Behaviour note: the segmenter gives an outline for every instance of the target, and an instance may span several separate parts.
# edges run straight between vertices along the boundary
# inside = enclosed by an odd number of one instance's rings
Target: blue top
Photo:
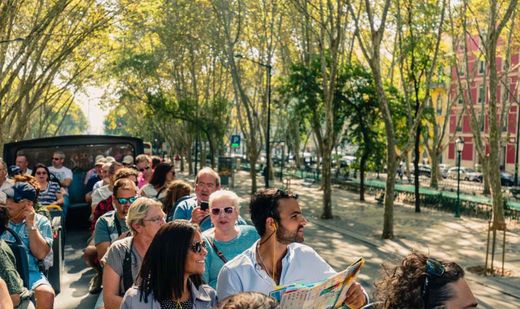
[[[125,219],[119,219],[115,210],[113,210],[106,213],[97,220],[94,231],[94,241],[95,245],[105,242],[113,243],[115,241],[120,237],[120,235],[128,231]],[[117,227],[119,222],[121,232],[120,234]]]
[[[217,293],[220,299],[242,292],[253,291],[259,292],[268,295],[275,288],[276,284],[272,278],[264,271],[257,261],[256,254],[256,250],[257,240],[250,248],[227,263],[222,268],[218,276],[217,283]],[[336,272],[331,266],[310,247],[306,245],[298,243],[291,243],[288,247],[287,252],[282,261],[282,269],[279,285],[284,285],[296,283],[303,283],[307,284],[325,280]]]
[[[22,240],[26,248],[28,259],[29,272],[39,272],[38,259],[34,257],[30,250],[29,233],[26,228],[25,223],[25,219],[20,223],[14,223],[9,221],[8,227],[15,231]],[[45,241],[46,241],[50,248],[52,248],[53,239],[53,235],[51,225],[49,221],[46,217],[36,213],[35,216],[35,225],[38,230]],[[15,242],[15,238],[9,233],[3,233],[1,237],[3,239],[10,242]]]
[[[256,230],[253,226],[245,225],[240,225],[238,228],[238,234],[236,238],[226,242],[222,242],[214,239],[214,229],[207,230],[203,233],[203,237],[206,243],[206,248],[208,252],[205,262],[206,266],[203,276],[204,279],[211,287],[216,288],[218,274],[224,263],[222,259],[217,254],[211,245],[211,241],[224,256],[227,261],[229,261],[249,248],[260,238]]]
[[[195,196],[191,198],[187,199],[180,202],[175,209],[173,217],[173,220],[180,219],[191,220],[192,216],[192,212],[197,206],[197,200]],[[199,227],[202,232],[214,227],[212,223],[209,215],[204,217],[199,224]],[[247,225],[247,223],[240,215],[237,221],[237,225]]]
[[[193,197],[188,195],[183,197],[182,197],[177,200],[170,211],[167,215],[167,217],[166,221],[169,222],[173,220],[175,211],[180,204],[189,199],[193,199]],[[183,213],[179,213],[179,216],[184,216],[187,214]],[[189,213],[190,219],[191,217],[191,210]],[[176,219],[180,219],[182,218],[178,218]],[[189,220],[188,218],[187,220]]]

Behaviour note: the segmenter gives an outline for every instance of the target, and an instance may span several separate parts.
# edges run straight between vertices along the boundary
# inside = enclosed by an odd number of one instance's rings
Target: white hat
[[[124,157],[122,161],[123,164],[132,164],[134,163],[134,159],[131,155],[128,155],[124,156]]]
[[[100,159],[104,159],[105,157],[101,154],[97,155],[95,158],[95,162],[99,161]]]
[[[112,156],[107,156],[106,159],[107,163],[111,163],[116,161],[114,157]]]

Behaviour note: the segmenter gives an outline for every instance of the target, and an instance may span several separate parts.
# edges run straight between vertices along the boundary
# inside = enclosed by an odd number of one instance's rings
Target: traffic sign
[[[240,139],[241,141],[240,135],[232,135],[231,138],[231,148],[239,148],[240,146]]]

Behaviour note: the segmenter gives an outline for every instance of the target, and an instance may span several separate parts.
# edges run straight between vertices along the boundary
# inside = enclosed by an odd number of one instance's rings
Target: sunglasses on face
[[[197,254],[201,253],[201,252],[203,248],[206,249],[206,243],[202,240],[199,242],[197,242],[192,245],[191,248],[192,251]]]
[[[36,172],[36,175],[47,175],[47,172],[43,171],[44,172]]]
[[[56,157],[51,158],[56,161],[58,161],[62,159],[63,158]]]
[[[226,207],[224,208],[213,208],[211,209],[211,213],[216,216],[220,214],[222,210],[226,214],[232,214],[234,209],[234,207]]]
[[[140,169],[141,172],[145,172],[143,171],[148,170],[150,169],[150,166],[146,166],[146,167]]]
[[[124,198],[116,198],[116,200],[117,200],[119,204],[124,205],[128,203],[130,203],[130,204],[134,202],[137,198],[137,196],[132,196],[134,197]]]

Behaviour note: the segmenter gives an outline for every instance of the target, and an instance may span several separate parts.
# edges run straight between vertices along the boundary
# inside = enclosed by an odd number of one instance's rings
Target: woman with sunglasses
[[[40,188],[40,193],[38,196],[38,203],[41,205],[62,205],[64,201],[63,196],[64,192],[59,183],[54,181],[51,181],[49,169],[44,164],[39,163],[35,167],[32,173],[32,175],[37,181]]]
[[[218,274],[225,263],[249,248],[260,238],[254,226],[244,225],[237,225],[238,216],[239,216],[240,199],[234,192],[225,190],[219,190],[210,195],[209,200],[210,218],[214,228],[208,230],[203,233],[204,239],[207,245],[208,251],[206,258],[206,270],[204,274],[205,281],[214,288],[216,288]]]
[[[420,253],[414,252],[405,257],[399,265],[390,270],[385,269],[385,276],[382,280],[375,283],[376,290],[375,294],[376,302],[380,302],[377,308],[400,308],[404,309],[421,308],[427,309],[440,308],[477,308],[477,302],[464,278],[464,271],[458,264],[451,262],[443,262],[426,256]]]
[[[144,258],[136,285],[128,290],[123,298],[122,309],[140,309],[151,308],[155,309],[172,308],[182,309],[191,308],[214,308],[217,303],[216,293],[214,289],[203,283],[201,276],[205,268],[204,260],[207,253],[204,242],[197,226],[185,220],[177,220],[165,224],[160,228],[152,242]]]
[[[165,215],[162,209],[162,204],[149,198],[141,197],[134,201],[129,208],[126,220],[126,224],[130,229],[132,236],[114,242],[110,247],[102,260],[104,264],[103,277],[103,293],[104,307],[108,309],[120,307],[124,293],[132,286],[139,272],[142,261],[156,233],[165,222]]]
[[[148,184],[142,187],[140,192],[141,196],[152,198],[158,200],[162,200],[166,195],[166,189],[169,183],[175,179],[175,173],[174,166],[169,163],[160,163],[155,168],[151,179]]]

